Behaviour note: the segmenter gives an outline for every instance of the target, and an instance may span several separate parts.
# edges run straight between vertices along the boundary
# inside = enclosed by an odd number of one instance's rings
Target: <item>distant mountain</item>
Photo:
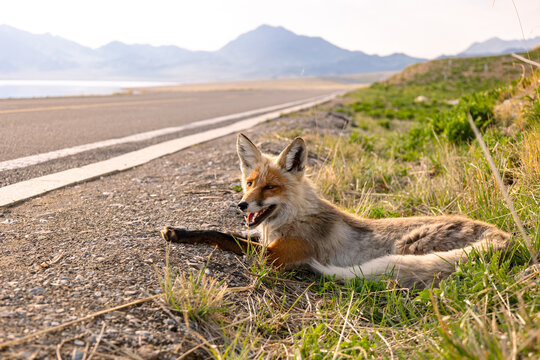
[[[351,52],[340,48],[330,43],[319,37],[312,37],[297,35],[290,31],[282,27],[273,27],[266,25],[262,25],[256,29],[240,36],[236,39],[230,42],[217,52],[217,53],[231,61],[240,61],[245,65],[261,64],[264,67],[277,65],[286,67],[291,66],[314,65],[334,61],[338,61],[347,57]]]
[[[282,27],[263,25],[254,30],[240,36],[216,52],[192,51],[173,46],[130,45],[115,41],[97,49],[88,48],[68,40],[48,34],[36,35],[5,25],[0,25],[0,77],[6,78],[107,79],[166,79],[170,81],[202,81],[259,78],[272,78],[298,76],[313,76],[393,70],[399,70],[413,63],[425,60],[401,54],[394,54],[387,56],[369,55],[359,51],[351,51],[340,48],[319,37],[311,37],[298,35]]]
[[[0,25],[0,73],[5,73],[27,71],[52,71],[68,69],[84,66],[86,64],[95,62],[98,58],[93,50],[80,45],[74,42],[55,36],[49,34],[39,35],[34,35],[6,25]]]
[[[230,63],[240,64],[245,75],[258,77],[267,74],[271,76],[298,76],[302,74],[310,76],[321,75],[370,72],[384,70],[399,70],[410,64],[425,60],[401,54],[395,54],[388,56],[368,55],[359,51],[349,51],[336,46],[321,38],[298,35],[282,27],[275,27],[263,25],[256,29],[240,36],[220,49],[217,54]]]
[[[505,54],[513,52],[524,52],[537,46],[540,45],[540,36],[525,40],[504,40],[494,37],[482,42],[475,42],[462,52],[457,55],[459,56],[475,56],[496,55]]]
[[[203,52],[194,52],[174,46],[160,46],[158,47],[138,44],[130,45],[115,41],[95,50],[100,59],[99,66],[118,76],[137,77],[159,77],[160,73],[168,69],[183,65],[194,63],[203,60],[207,55]]]

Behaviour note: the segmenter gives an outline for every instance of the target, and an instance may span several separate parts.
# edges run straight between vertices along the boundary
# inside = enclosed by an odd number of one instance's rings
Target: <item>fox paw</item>
[[[164,240],[168,242],[175,242],[180,243],[185,242],[189,242],[186,236],[188,232],[185,228],[175,228],[167,226],[162,230],[161,229],[161,234]]]

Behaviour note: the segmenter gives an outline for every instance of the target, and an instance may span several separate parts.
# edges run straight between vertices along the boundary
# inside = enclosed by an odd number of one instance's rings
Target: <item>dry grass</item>
[[[521,151],[520,152],[520,159],[523,164],[523,181],[532,184],[536,180],[540,178],[540,132],[538,129],[537,131],[529,132],[526,134],[522,142],[518,147]]]
[[[205,274],[204,269],[197,274],[190,273],[186,275],[182,274],[178,274],[170,267],[168,253],[166,259],[166,265],[159,277],[160,283],[167,303],[171,305],[174,310],[182,314],[186,322],[192,321],[201,322],[219,322],[222,318],[221,314],[227,311],[228,302],[226,296],[229,290],[225,283],[216,279],[210,278]]]

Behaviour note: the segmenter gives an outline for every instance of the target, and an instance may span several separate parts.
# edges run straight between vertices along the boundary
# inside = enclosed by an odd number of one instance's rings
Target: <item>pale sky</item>
[[[430,58],[443,54],[454,54],[463,50],[475,41],[482,41],[495,36],[505,39],[522,39],[520,24],[511,0],[278,0],[265,1],[255,0],[95,0],[91,1],[69,0],[0,0],[0,24],[5,24],[34,33],[51,33],[94,48],[115,40],[131,44],[140,43],[155,45],[173,45],[192,50],[216,50],[241,34],[264,24],[284,27],[298,34],[322,37],[336,45],[351,50],[359,50],[372,54],[386,55],[395,52],[403,52],[409,55]],[[514,0],[520,17],[524,35],[528,38],[540,35],[540,0]]]

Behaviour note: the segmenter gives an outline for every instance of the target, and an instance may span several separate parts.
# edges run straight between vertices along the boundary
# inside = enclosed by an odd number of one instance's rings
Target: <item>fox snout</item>
[[[238,208],[239,206],[240,210],[245,211],[248,207],[249,204],[245,201],[240,201],[242,202],[238,203]]]
[[[252,201],[248,199],[242,199],[237,205],[240,210],[246,212],[253,212],[258,211],[265,206],[266,206],[263,201],[258,200],[254,200]]]

